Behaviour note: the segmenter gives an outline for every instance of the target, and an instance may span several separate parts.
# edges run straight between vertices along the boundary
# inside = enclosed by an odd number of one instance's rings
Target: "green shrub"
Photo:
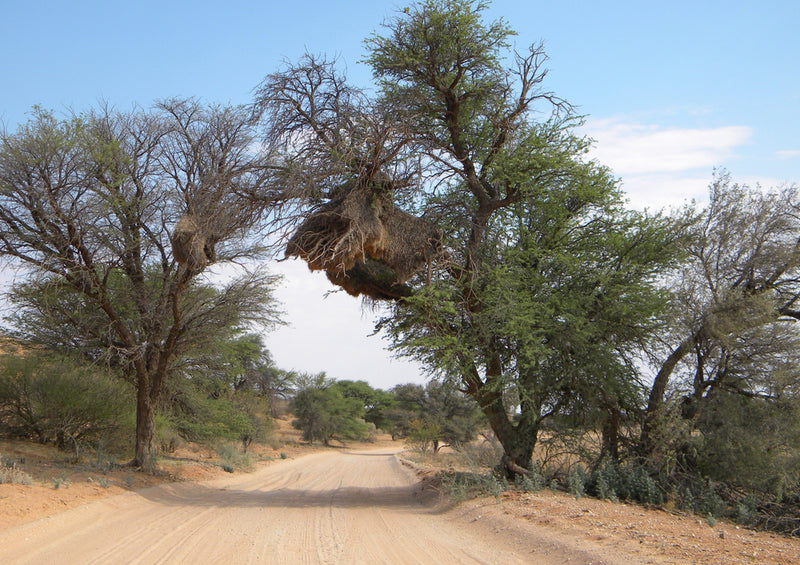
[[[629,471],[628,486],[629,497],[634,500],[644,504],[657,505],[663,503],[663,493],[658,487],[656,482],[644,467],[640,466],[636,466]]]
[[[418,451],[427,451],[429,447],[433,448],[434,452],[438,451],[438,442],[441,435],[440,427],[437,423],[428,421],[423,419],[415,419],[410,422],[408,434],[406,440],[407,444]]]
[[[734,517],[736,521],[745,525],[750,525],[753,523],[757,513],[757,510],[754,498],[750,496],[738,502],[734,505]]]
[[[580,499],[585,493],[585,489],[586,475],[582,465],[578,464],[572,467],[568,475],[568,485],[569,491],[576,499]]]
[[[537,492],[543,489],[545,482],[540,470],[534,466],[529,476],[517,477],[516,487],[525,492]]]
[[[601,499],[620,500],[630,500],[642,503],[655,505],[663,503],[663,494],[656,481],[644,466],[631,463],[622,466],[607,456],[600,463],[592,474],[588,481],[590,492]]]
[[[103,473],[106,473],[120,467],[116,460],[116,459],[108,449],[106,443],[102,440],[101,440],[89,458],[89,463],[92,468]]]
[[[780,401],[754,398],[722,392],[718,393],[707,400],[698,422],[699,433],[693,436],[687,450],[694,455],[686,460],[689,468],[710,479],[747,490],[778,495],[782,485],[800,483],[800,454],[796,448],[800,443],[800,403],[788,399]]]
[[[70,481],[63,472],[60,477],[54,477],[51,479],[54,489],[59,489],[62,485],[67,489],[70,485]]]
[[[618,464],[609,457],[605,457],[597,467],[591,477],[590,482],[592,486],[592,491],[594,495],[601,499],[617,500],[620,496],[620,492],[624,493],[625,489],[624,482],[621,476]]]
[[[23,356],[6,355],[0,358],[0,421],[6,434],[35,439],[43,443],[53,443],[63,449],[74,450],[77,457],[81,448],[102,442],[117,443],[122,437],[132,435],[132,430],[125,427],[132,422],[132,388],[99,367],[84,364],[74,358],[30,353]]]
[[[231,442],[221,442],[216,447],[216,451],[221,461],[221,467],[227,472],[231,473],[238,469],[248,471],[252,469],[254,464],[254,457],[244,451],[237,445]]]
[[[442,492],[448,496],[452,501],[457,503],[476,496],[489,495],[497,497],[508,489],[508,484],[504,477],[501,477],[493,473],[488,473],[484,474],[475,472],[444,472],[440,474],[442,487]]]
[[[272,420],[269,415],[269,408],[266,400],[248,392],[232,393],[226,397],[209,397],[204,391],[192,387],[190,383],[180,383],[180,390],[175,392],[171,403],[165,407],[164,423],[159,426],[158,439],[163,452],[172,452],[183,440],[203,442],[226,441],[240,441],[245,448],[253,441],[266,441],[272,429]]]

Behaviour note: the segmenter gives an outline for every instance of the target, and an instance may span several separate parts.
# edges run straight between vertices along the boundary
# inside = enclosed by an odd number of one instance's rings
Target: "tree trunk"
[[[602,442],[601,457],[608,456],[614,461],[618,461],[619,457],[619,432],[621,412],[617,406],[609,406],[607,417],[602,426]]]
[[[140,376],[137,391],[135,454],[132,464],[150,473],[155,470],[155,450],[153,445],[155,436],[155,407],[150,394],[146,376]]]
[[[529,474],[532,464],[532,456],[538,437],[538,426],[526,422],[527,418],[523,417],[518,425],[514,426],[506,414],[501,395],[492,395],[491,400],[479,403],[495,435],[503,448],[504,453],[502,463],[508,478],[513,478],[516,474]]]
[[[669,379],[678,363],[689,353],[693,350],[701,337],[704,329],[702,328],[682,342],[670,355],[662,365],[654,380],[649,397],[639,442],[639,452],[646,457],[654,450],[654,436],[657,419],[662,410],[665,394]]]

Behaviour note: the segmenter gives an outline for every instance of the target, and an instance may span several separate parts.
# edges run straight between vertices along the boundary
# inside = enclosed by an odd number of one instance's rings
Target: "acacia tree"
[[[380,95],[373,99],[347,85],[331,63],[311,57],[268,77],[258,89],[255,110],[267,119],[270,140],[283,140],[289,166],[281,186],[307,208],[302,223],[289,241],[286,254],[299,256],[353,294],[394,301],[395,309],[382,325],[389,330],[399,352],[418,358],[427,368],[457,382],[481,407],[505,450],[508,469],[529,469],[540,420],[576,401],[580,389],[587,398],[602,383],[612,409],[624,396],[622,383],[634,368],[624,354],[629,343],[646,338],[659,299],[646,283],[671,259],[664,223],[625,213],[615,181],[606,169],[584,158],[590,142],[573,132],[580,123],[568,104],[543,88],[546,56],[541,44],[522,54],[509,49],[513,32],[503,20],[486,23],[481,16],[487,6],[481,2],[428,0],[408,8],[386,24],[386,35],[375,34],[367,40],[367,61],[379,82]],[[524,417],[514,420],[505,401],[513,387]],[[634,296],[629,312],[615,298]]]
[[[733,183],[729,174],[723,172],[715,175],[710,187],[708,206],[697,214],[694,210],[683,211],[683,216],[693,218],[689,238],[684,240],[686,259],[668,281],[672,290],[670,326],[664,337],[663,355],[657,361],[657,372],[650,390],[640,444],[642,454],[651,455],[658,446],[659,425],[673,405],[668,402],[670,389],[679,391],[685,417],[694,417],[706,398],[716,390],[765,398],[778,398],[797,375],[791,368],[796,362],[797,322],[800,318],[800,215],[800,200],[795,186],[766,192]]]
[[[391,414],[396,431],[413,441],[425,444],[430,443],[435,454],[445,446],[458,447],[475,439],[483,422],[480,411],[474,400],[462,392],[451,382],[439,382],[433,379],[424,386],[411,383],[396,386],[392,390],[395,401],[396,411]]]
[[[200,276],[207,265],[258,256],[261,249],[246,237],[258,224],[262,210],[244,195],[262,187],[271,176],[267,154],[255,144],[248,114],[243,108],[206,106],[192,100],[169,100],[152,109],[118,113],[105,108],[61,121],[38,108],[29,122],[0,138],[0,254],[28,267],[28,282],[15,293],[29,311],[27,332],[114,359],[137,387],[136,447],[133,465],[153,468],[154,411],[166,381],[188,350],[214,338],[215,328],[274,320],[275,314],[269,290],[274,279],[259,271],[247,272],[212,290]]]
[[[334,437],[345,439],[366,439],[369,429],[364,419],[365,407],[363,400],[356,396],[347,396],[336,386],[337,382],[326,377],[324,373],[314,375],[305,375],[297,378],[297,390],[291,401],[292,411],[297,418],[291,424],[303,432],[303,438],[311,443],[315,440],[320,440],[327,446]]]

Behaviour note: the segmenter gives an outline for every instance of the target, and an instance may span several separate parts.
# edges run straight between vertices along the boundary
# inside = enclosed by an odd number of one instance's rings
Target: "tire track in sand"
[[[491,530],[467,526],[421,501],[420,486],[413,474],[398,463],[393,450],[353,451],[340,450],[313,454],[296,460],[283,461],[247,475],[228,477],[210,482],[169,484],[105,499],[0,533],[0,564],[81,564],[94,563],[157,564],[194,563],[345,564],[499,564],[532,563],[530,549],[493,537]]]

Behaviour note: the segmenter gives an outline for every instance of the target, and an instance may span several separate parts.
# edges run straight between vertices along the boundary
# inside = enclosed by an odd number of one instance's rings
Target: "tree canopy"
[[[265,185],[271,174],[267,152],[254,150],[254,132],[245,108],[206,106],[194,100],[168,100],[149,110],[136,109],[125,114],[104,108],[61,120],[38,108],[29,122],[0,136],[0,254],[28,267],[30,276],[15,289],[14,297],[18,305],[17,330],[51,345],[76,347],[95,357],[104,355],[122,368],[137,388],[136,466],[152,467],[155,407],[164,389],[165,381],[188,352],[214,338],[214,328],[274,322],[277,314],[270,291],[274,278],[259,270],[244,272],[213,288],[199,277],[207,265],[258,257],[262,247],[248,235],[257,227],[264,209],[247,195]]]
[[[365,41],[368,63],[380,87],[375,97],[350,87],[334,63],[310,55],[267,77],[256,92],[255,111],[264,121],[268,139],[283,142],[286,169],[280,181],[284,193],[304,213],[287,245],[287,254],[300,257],[351,293],[395,303],[384,323],[398,352],[417,358],[427,369],[452,381],[477,401],[505,449],[510,466],[528,469],[539,423],[579,397],[596,398],[598,389],[607,395],[604,406],[618,411],[640,392],[631,382],[636,369],[629,347],[650,337],[661,296],[649,284],[673,259],[670,222],[625,211],[617,183],[608,170],[585,157],[591,141],[575,133],[581,121],[569,104],[546,89],[545,51],[539,44],[521,53],[510,48],[513,31],[504,21],[485,22],[485,3],[430,0],[406,8]],[[514,418],[513,396],[523,417]]]

